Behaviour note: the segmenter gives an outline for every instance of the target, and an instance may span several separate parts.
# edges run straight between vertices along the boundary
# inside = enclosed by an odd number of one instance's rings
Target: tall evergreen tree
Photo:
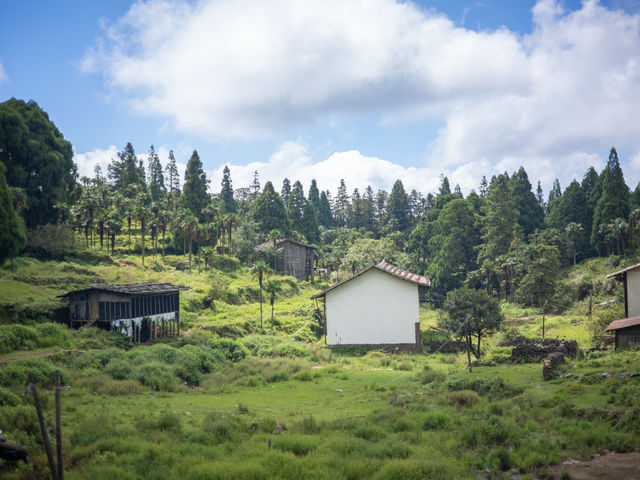
[[[405,191],[401,180],[397,180],[394,184],[387,204],[387,210],[389,217],[389,221],[394,223],[393,227],[399,231],[404,232],[410,227],[410,213],[408,197]]]
[[[140,171],[137,158],[132,144],[128,141],[123,150],[117,153],[117,158],[112,160],[108,167],[108,175],[111,182],[116,190],[124,191],[131,185],[139,185],[143,190],[146,189],[146,183],[144,177],[140,175]]]
[[[304,228],[303,225],[303,216],[305,204],[307,203],[304,194],[302,185],[298,180],[294,184],[288,199],[287,206],[287,215],[289,219],[290,225],[293,230],[303,233]]]
[[[253,203],[250,210],[251,216],[258,226],[259,230],[265,235],[274,230],[278,230],[285,235],[290,231],[289,222],[285,205],[279,194],[275,191],[272,183],[269,180],[265,185],[262,193]]]
[[[349,204],[349,197],[347,193],[347,188],[344,179],[341,178],[334,204],[333,218],[336,226],[343,227],[347,225],[348,214]]]
[[[66,140],[45,112],[33,101],[25,102],[13,98],[0,104],[0,161],[6,168],[6,181],[9,187],[22,189],[25,194],[25,207],[22,214],[28,228],[56,221],[59,217],[59,208],[76,200],[80,192],[76,182],[77,168],[73,161],[73,152],[71,144]]]
[[[536,192],[536,199],[538,203],[538,204],[543,210],[544,212],[545,206],[544,195],[541,182],[538,180]]]
[[[547,204],[547,213],[551,212],[555,205],[555,201],[561,197],[562,193],[559,181],[556,177],[553,183],[552,188],[549,193]]]
[[[260,194],[261,192],[261,187],[260,185],[258,171],[256,170],[255,169],[252,184],[250,190],[251,190],[251,194],[250,195],[251,201],[255,200]]]
[[[313,205],[316,210],[318,209],[320,198],[320,193],[315,179],[312,179],[308,194],[308,201],[310,201]]]
[[[7,259],[17,256],[26,243],[26,238],[23,224],[21,219],[16,213],[14,209],[10,190],[5,177],[6,169],[1,161],[0,163],[0,266]]]
[[[285,177],[283,180],[281,191],[281,197],[285,205],[289,204],[288,203],[288,198],[291,192],[291,184],[289,179]]]
[[[179,173],[177,168],[177,164],[172,149],[169,152],[169,160],[166,169],[168,184],[168,191],[172,194],[180,190],[180,184]]]
[[[229,166],[225,165],[223,172],[223,177],[221,183],[221,190],[220,194],[221,206],[224,213],[237,213],[237,207],[235,199],[234,200],[233,190]]]
[[[369,184],[366,189],[363,198],[363,207],[362,212],[364,224],[367,230],[373,232],[377,234],[377,230],[375,218],[375,212],[376,210],[374,193],[372,188]]]
[[[387,207],[388,200],[389,196],[385,190],[378,190],[376,195],[375,206],[376,207],[375,214],[375,219],[377,227],[378,232],[382,231],[382,230],[386,225],[388,220]]]
[[[479,190],[479,195],[481,198],[485,198],[488,191],[488,184],[486,176],[483,175],[480,183]]]
[[[326,191],[321,191],[318,209],[318,222],[321,226],[328,227],[334,226],[333,225],[331,210],[331,206]]]
[[[511,196],[508,174],[501,174],[494,177],[489,188],[484,207],[485,214],[482,235],[483,242],[479,249],[478,263],[492,262],[498,257],[508,252],[512,241],[514,229],[518,219],[518,214]]]
[[[596,205],[594,212],[591,236],[592,243],[601,254],[604,250],[604,239],[598,233],[600,225],[606,225],[611,223],[618,218],[626,219],[629,214],[630,207],[628,186],[626,185],[615,148],[612,147],[607,164],[601,176],[601,186],[602,190]]]
[[[317,243],[320,237],[317,214],[312,202],[306,201],[304,205],[303,213],[300,232],[304,235],[309,242],[313,243]]]
[[[454,189],[454,195],[460,199],[464,199],[464,196],[462,192],[461,188],[459,184],[456,184],[455,188]]]
[[[156,152],[153,145],[151,145],[148,158],[149,182],[149,191],[152,201],[156,202],[163,198],[166,193],[163,171],[158,154]]]
[[[529,181],[525,168],[521,167],[510,179],[510,189],[515,208],[518,212],[518,224],[522,227],[524,235],[526,236],[532,233],[537,229],[542,227],[544,217],[544,213],[532,191],[532,187]]]
[[[448,177],[447,177],[442,174],[441,174],[440,178],[441,180],[441,184],[439,190],[439,195],[446,195],[451,193],[450,185]]]
[[[185,177],[185,182],[181,199],[183,207],[188,210],[202,221],[204,221],[204,216],[203,211],[209,204],[210,198],[207,192],[208,182],[198,154],[196,150],[194,150],[188,162]]]

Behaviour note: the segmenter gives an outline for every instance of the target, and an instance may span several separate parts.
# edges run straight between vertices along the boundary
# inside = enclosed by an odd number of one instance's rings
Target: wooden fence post
[[[51,474],[52,480],[57,480],[57,476],[56,467],[45,423],[40,404],[34,379],[31,372],[28,373],[28,385],[27,390],[31,389],[37,414],[42,436],[44,442]]]
[[[58,480],[63,480],[63,453],[62,444],[61,421],[61,384],[60,371],[57,369],[55,374],[56,380],[55,395],[56,413],[56,436],[57,458],[57,466]]]

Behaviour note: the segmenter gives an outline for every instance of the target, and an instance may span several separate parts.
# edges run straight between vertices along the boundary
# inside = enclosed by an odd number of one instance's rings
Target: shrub
[[[319,438],[314,436],[291,434],[287,435],[282,435],[273,440],[273,447],[280,450],[292,453],[297,456],[304,456],[315,449],[316,449],[319,443]]]
[[[154,431],[166,431],[176,435],[182,432],[182,423],[181,419],[178,415],[165,410],[158,415],[146,416],[140,416],[135,419],[136,428],[140,431],[147,433]]]
[[[243,344],[230,339],[222,338],[215,338],[210,341],[210,347],[214,350],[216,350],[223,354],[226,359],[235,362],[242,360],[247,356],[248,351]]]
[[[502,447],[494,447],[489,453],[487,457],[487,463],[490,468],[494,471],[505,471],[512,467],[512,461],[510,453],[506,448]]]
[[[373,478],[375,480],[420,480],[424,479],[437,480],[448,480],[452,478],[458,478],[462,477],[461,473],[456,471],[455,467],[448,462],[444,461],[438,462],[436,458],[428,460],[395,460],[386,462]]]
[[[6,407],[15,406],[20,403],[19,397],[14,394],[9,390],[5,388],[0,387],[0,407]]]
[[[96,389],[97,393],[110,396],[133,395],[140,393],[143,388],[139,381],[131,379],[127,380],[107,380],[96,385]]]
[[[242,432],[243,426],[241,422],[237,418],[221,415],[216,412],[211,412],[204,418],[202,426],[202,431],[211,442],[215,444],[220,444],[226,442],[237,440]]]
[[[469,390],[462,390],[450,392],[447,398],[447,402],[452,405],[459,407],[472,406],[479,402],[480,398],[476,392]]]
[[[263,335],[249,335],[240,340],[245,347],[254,355],[262,357],[273,356],[295,357],[296,356],[301,357],[308,354],[308,348],[305,346],[289,338]]]
[[[149,387],[154,390],[163,391],[174,391],[176,388],[176,379],[161,362],[149,362],[140,366],[135,373],[137,380],[144,385]]]
[[[424,415],[422,419],[422,428],[425,430],[438,430],[442,429],[447,426],[448,422],[448,417],[444,414],[440,412],[431,412]]]
[[[44,359],[35,358],[26,358],[17,360],[0,369],[0,386],[23,386],[27,380],[28,373],[31,372],[37,385],[53,385],[55,382],[55,374],[56,368]],[[67,381],[62,371],[62,382]]]
[[[131,364],[133,363],[129,360],[124,358],[115,358],[109,362],[105,368],[105,372],[110,375],[113,379],[118,380],[130,379],[133,371]]]
[[[62,326],[62,325],[50,322],[47,322],[36,325],[35,329],[39,335],[38,342],[39,347],[46,347],[56,345],[65,345],[68,341],[68,332],[67,328]]]
[[[482,395],[486,395],[502,397],[511,397],[519,394],[522,392],[522,388],[513,387],[509,385],[501,378],[486,379],[480,378],[455,378],[448,381],[446,385],[449,391],[453,391],[470,390]]]
[[[0,326],[0,353],[7,353],[15,350],[32,349],[38,346],[38,332],[33,328],[17,324]]]

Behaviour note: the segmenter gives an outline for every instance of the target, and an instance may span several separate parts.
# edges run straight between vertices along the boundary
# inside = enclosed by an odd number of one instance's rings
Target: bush
[[[13,386],[22,386],[26,383],[28,376],[28,372],[32,373],[36,384],[49,386],[55,384],[55,373],[56,369],[52,364],[41,358],[23,358],[15,361],[5,366],[0,369],[0,386],[10,387]],[[61,372],[61,381],[66,382],[64,372]]]
[[[155,431],[165,431],[177,435],[181,433],[182,429],[182,423],[181,419],[178,415],[165,410],[158,415],[146,416],[140,416],[135,419],[135,424],[137,429],[142,432],[149,433]]]
[[[49,322],[36,325],[35,329],[39,336],[38,341],[39,347],[46,347],[56,345],[65,345],[68,341],[68,329],[60,324]]]
[[[450,392],[447,398],[447,402],[452,405],[460,407],[470,406],[474,405],[478,403],[480,399],[479,395],[475,391],[467,390],[456,391]]]
[[[309,352],[307,347],[289,338],[283,337],[278,337],[263,335],[249,335],[240,340],[245,347],[254,355],[262,357],[272,356],[295,357],[299,357],[306,356]]]
[[[99,394],[111,396],[132,395],[140,393],[143,388],[139,381],[130,379],[132,380],[110,380],[103,382],[97,384],[95,389]]]
[[[204,418],[202,426],[202,431],[211,442],[215,444],[219,444],[231,441],[238,440],[243,430],[243,425],[237,418],[221,415],[216,412],[211,412]]]
[[[304,456],[313,450],[317,448],[320,439],[318,437],[305,435],[290,434],[288,435],[282,435],[273,440],[273,447],[282,451],[290,452],[297,456]]]
[[[7,353],[15,350],[32,349],[38,346],[38,332],[33,328],[17,324],[12,325],[6,325],[0,326],[0,353]]]
[[[130,360],[123,358],[115,358],[109,362],[105,368],[105,372],[110,375],[113,379],[118,380],[122,380],[131,378],[133,370]]]
[[[149,387],[154,390],[161,391],[174,391],[176,388],[176,379],[168,369],[161,363],[156,361],[146,363],[140,366],[135,373],[137,380],[144,385]]]
[[[0,407],[7,407],[19,405],[20,401],[19,397],[14,394],[9,390],[5,388],[0,387]]]
[[[27,244],[25,248],[25,253],[30,256],[43,260],[43,259],[62,260],[67,256],[76,256],[77,248],[75,244],[73,231],[69,226],[65,225],[46,224],[36,229],[29,229],[27,237]]]
[[[217,338],[210,340],[210,347],[214,350],[216,350],[223,354],[226,359],[235,362],[242,360],[247,356],[247,350],[243,344],[230,339],[222,338]]]
[[[488,379],[478,378],[469,379],[467,378],[456,378],[449,380],[446,384],[448,390],[453,392],[457,391],[468,390],[475,392],[481,395],[485,395],[501,397],[511,397],[522,393],[522,388],[513,387],[506,383],[503,379],[499,378]]]

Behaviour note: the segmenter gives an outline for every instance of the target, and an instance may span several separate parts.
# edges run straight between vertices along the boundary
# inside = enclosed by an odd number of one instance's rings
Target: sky
[[[222,167],[229,164],[234,188],[249,186],[256,170],[262,185],[270,179],[279,190],[283,177],[302,182],[306,190],[314,177],[320,189],[335,192],[342,177],[350,190],[368,186],[389,191],[396,180],[424,194],[437,191],[442,173],[466,192],[478,187],[481,178],[524,166],[534,187],[539,179],[547,193],[556,177],[563,189],[575,178],[580,180],[590,165],[599,171],[605,166],[611,146],[617,149],[628,186],[634,189],[640,178],[640,0],[481,0],[396,1],[392,0],[178,0],[174,1],[74,0],[55,2],[7,0],[3,2],[0,35],[0,103],[12,97],[37,101],[72,145],[80,174],[92,177],[95,164],[105,166],[129,141],[143,159],[153,144],[164,162],[172,149],[182,171],[194,148],[199,152],[213,192],[219,191]]]

